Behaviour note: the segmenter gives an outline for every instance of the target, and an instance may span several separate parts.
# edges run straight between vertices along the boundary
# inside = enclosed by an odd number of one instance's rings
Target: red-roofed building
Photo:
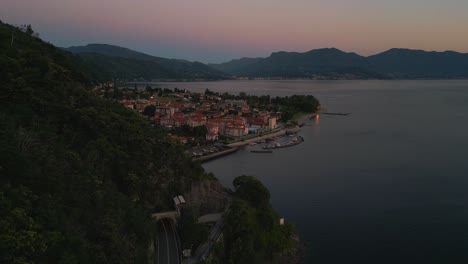
[[[170,101],[166,102],[162,102],[158,101],[157,104],[157,106],[165,107],[169,107],[171,103]]]
[[[206,134],[206,140],[209,141],[217,141],[219,137],[218,133],[210,132]]]
[[[277,118],[275,117],[270,117],[268,120],[268,128],[270,129],[274,129],[278,127],[277,122]]]
[[[240,137],[248,134],[248,128],[244,125],[234,125],[230,124],[226,126],[225,130],[225,134],[229,136],[236,137]]]
[[[187,124],[191,127],[204,126],[206,123],[206,117],[201,115],[197,115],[195,116],[189,117],[187,120]]]
[[[135,105],[135,109],[139,112],[143,112],[146,107],[150,105],[150,102],[147,100],[137,100]]]
[[[163,118],[162,116],[160,120],[160,124],[161,126],[172,127],[174,124],[173,118],[172,120],[171,118],[167,116],[163,116]]]
[[[157,106],[155,111],[157,114],[166,115],[172,116],[175,112],[175,109],[170,107]]]
[[[174,126],[177,127],[183,126],[186,122],[186,118],[184,114],[182,113],[174,113],[174,116],[173,114],[172,118],[174,122]]]
[[[219,132],[219,126],[214,124],[208,124],[206,125],[208,132],[206,136],[206,140],[211,140],[213,141],[218,140]]]
[[[223,134],[224,132],[225,125],[225,121],[224,120],[219,118],[214,118],[216,119],[209,119],[208,118],[206,126],[214,126],[218,127],[218,133]]]

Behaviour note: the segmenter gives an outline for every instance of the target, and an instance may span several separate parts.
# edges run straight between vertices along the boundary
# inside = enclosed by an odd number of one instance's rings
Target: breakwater
[[[210,160],[226,155],[233,153],[239,150],[239,147],[232,147],[225,150],[217,152],[204,156],[198,158],[194,158],[193,161],[200,161],[202,162]]]

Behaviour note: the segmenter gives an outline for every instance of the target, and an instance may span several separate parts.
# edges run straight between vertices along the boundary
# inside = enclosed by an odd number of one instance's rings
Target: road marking
[[[160,244],[159,246],[160,242],[159,235],[158,233],[157,246],[157,257],[158,255],[157,261],[158,259],[157,263],[159,264],[160,262],[160,254],[159,250]]]
[[[167,234],[166,228],[164,222],[164,220],[161,220],[162,222],[163,227],[166,238],[167,252],[167,258],[168,264],[170,264],[170,260],[169,245],[168,232]]]
[[[177,244],[178,240],[177,237],[175,233],[175,229],[173,224],[171,224],[172,230],[174,236],[174,240],[176,248],[177,258],[177,263],[179,263],[179,255],[178,242]]]

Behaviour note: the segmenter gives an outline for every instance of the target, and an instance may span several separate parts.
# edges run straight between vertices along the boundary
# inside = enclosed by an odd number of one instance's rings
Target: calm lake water
[[[468,263],[468,81],[227,81],[200,83],[160,83],[159,87],[184,88],[195,91],[202,91],[206,88],[219,92],[280,95],[309,94],[316,96],[328,112],[350,112],[351,116],[320,116],[319,122],[309,122],[300,133],[305,139],[304,143],[295,147],[275,150],[273,154],[257,154],[249,152],[249,148],[205,164],[205,169],[215,174],[225,186],[232,186],[232,181],[236,176],[244,174],[257,176],[271,190],[271,203],[285,218],[287,222],[295,224],[302,240],[306,241],[308,250],[305,263]]]

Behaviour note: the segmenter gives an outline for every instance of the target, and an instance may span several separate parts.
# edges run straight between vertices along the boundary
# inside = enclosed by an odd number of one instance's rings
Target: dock
[[[334,115],[343,116],[347,116],[351,114],[349,113],[340,113],[326,112],[322,112],[319,114],[330,115]]]
[[[273,151],[271,150],[252,150],[249,152],[254,153],[273,153]]]
[[[267,150],[283,148],[295,146],[303,142],[304,142],[304,140],[302,136],[297,136],[298,140],[296,141],[292,141],[288,142],[285,144],[274,143],[274,144],[264,146],[263,149]]]

